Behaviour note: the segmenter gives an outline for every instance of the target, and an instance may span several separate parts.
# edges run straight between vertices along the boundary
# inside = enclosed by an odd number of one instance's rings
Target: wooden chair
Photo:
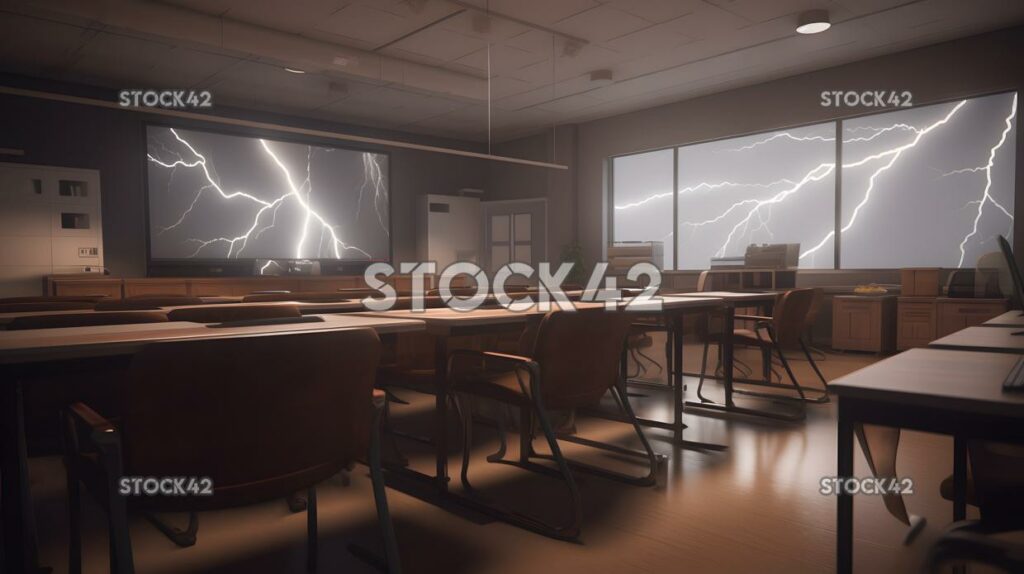
[[[803,335],[815,293],[815,289],[792,289],[784,293],[778,298],[771,317],[765,316],[736,314],[735,320],[755,322],[752,329],[734,328],[732,336],[734,345],[750,346],[760,348],[762,356],[763,381],[740,380],[736,383],[764,386],[796,391],[797,397],[779,394],[760,393],[738,389],[734,392],[778,400],[796,399],[802,402],[825,403],[830,401],[826,380],[818,368],[803,339]],[[799,384],[782,350],[800,348],[822,383],[822,389],[809,389]],[[773,351],[789,377],[792,386],[775,382],[771,380]],[[705,400],[701,394],[704,379],[703,368],[698,386],[698,396]],[[804,393],[808,390],[819,394],[816,398],[808,398]],[[706,339],[704,349],[705,362],[710,339]]]
[[[378,413],[373,404],[373,382],[381,347],[375,332],[368,329],[164,342],[148,345],[133,358],[121,389],[125,407],[122,420],[116,425],[83,403],[72,404],[65,417],[65,453],[70,499],[70,572],[81,572],[80,489],[82,485],[108,512],[112,571],[124,574],[134,571],[127,516],[129,510],[140,510],[160,530],[181,547],[196,543],[198,512],[250,504],[285,497],[294,491],[307,490],[307,569],[315,570],[317,559],[317,522],[316,485],[367,455],[380,526],[384,536],[388,571],[399,572],[400,566],[380,469]],[[118,493],[120,476],[205,477],[211,481],[207,496],[190,491],[180,496],[124,496]],[[189,529],[172,528],[151,513],[188,511]]]
[[[285,304],[273,305],[260,305],[229,304],[216,306],[206,305],[173,309],[166,314],[170,321],[187,321],[201,323],[217,323],[264,319],[297,318],[302,316],[298,306]]]
[[[25,316],[14,318],[7,326],[7,330],[44,329],[74,327],[168,322],[167,316],[164,312],[142,311],[126,311],[124,312],[77,313],[70,314]]]
[[[955,522],[930,550],[926,563],[926,571],[936,573],[943,571],[943,567],[951,562],[964,562],[983,563],[1007,572],[1024,572],[1024,546],[1017,539],[998,538],[993,535],[1024,530],[1024,456],[1024,446],[983,441],[969,441],[968,446],[970,476],[967,487],[967,502],[979,508],[980,519]],[[942,483],[940,490],[943,497],[952,500],[952,476]]]
[[[498,424],[502,443],[498,453],[487,458],[489,462],[506,462],[526,469],[550,474],[550,469],[532,462],[531,458],[549,458],[557,464],[558,472],[554,474],[566,483],[573,517],[567,524],[553,525],[529,515],[481,503],[487,511],[509,521],[560,540],[578,537],[582,522],[580,496],[569,466],[606,477],[641,485],[654,485],[657,460],[631,409],[620,369],[620,362],[632,318],[626,312],[609,312],[603,310],[553,311],[545,316],[537,329],[535,341],[526,356],[474,351],[455,351],[449,357],[450,388],[456,398],[463,421],[463,460],[460,479],[467,490],[473,490],[468,475],[472,442],[473,419],[465,399],[469,396],[482,397],[520,408],[520,454],[518,463],[504,461],[504,425]],[[643,476],[630,476],[566,459],[562,454],[555,433],[548,417],[548,409],[565,410],[593,407],[610,390],[645,448],[650,470]],[[552,455],[538,455],[532,448],[534,421],[538,422]],[[619,448],[584,440],[576,440],[581,443],[621,452]]]
[[[152,310],[167,306],[202,305],[203,303],[202,299],[198,297],[194,297],[178,295],[141,295],[118,300],[108,300],[102,301],[96,304],[96,310],[110,311],[111,310]]]

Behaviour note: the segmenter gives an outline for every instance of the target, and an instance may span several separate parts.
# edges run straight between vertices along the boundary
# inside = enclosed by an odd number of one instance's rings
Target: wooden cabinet
[[[177,279],[148,278],[144,279],[124,279],[124,293],[125,297],[147,296],[160,295],[179,295],[184,296],[189,294],[189,287],[187,279]]]
[[[892,352],[894,345],[896,296],[835,296],[833,300],[833,324],[832,347],[839,350],[869,351],[879,353]]]
[[[937,327],[935,338],[939,338],[968,327],[978,325],[1004,312],[1007,306],[1006,301],[1002,299],[975,299],[939,298],[936,304]]]
[[[54,280],[52,275],[46,278],[45,285],[46,295],[69,296],[95,296],[100,295],[116,299],[122,299],[122,279],[117,278],[97,276],[85,278],[74,276],[66,279]]]
[[[898,350],[927,346],[931,341],[968,327],[978,325],[1004,312],[1008,306],[1005,299],[983,299],[936,297],[900,297],[897,321],[897,346]]]
[[[902,351],[910,348],[926,346],[936,338],[937,327],[935,298],[929,297],[900,297],[898,301],[897,322],[897,349]]]

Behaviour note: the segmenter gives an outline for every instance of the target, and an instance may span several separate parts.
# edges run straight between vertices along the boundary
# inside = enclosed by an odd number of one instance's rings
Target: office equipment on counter
[[[799,243],[791,243],[789,244],[748,244],[744,257],[744,267],[773,268],[782,269],[799,267]]]

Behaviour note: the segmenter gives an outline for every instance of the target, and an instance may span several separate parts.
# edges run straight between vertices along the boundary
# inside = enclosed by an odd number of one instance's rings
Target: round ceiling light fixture
[[[613,83],[613,72],[609,69],[600,69],[598,70],[591,71],[589,75],[591,83],[598,86],[605,86]]]
[[[816,34],[828,30],[831,26],[829,15],[827,10],[809,10],[800,15],[796,31],[801,34]]]

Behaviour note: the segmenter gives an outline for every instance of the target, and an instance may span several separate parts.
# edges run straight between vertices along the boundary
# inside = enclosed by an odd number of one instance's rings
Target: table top
[[[315,314],[344,312],[362,310],[363,306],[359,299],[352,299],[334,302],[307,302],[285,301],[241,303],[237,302],[229,302],[207,303],[200,305],[166,306],[157,308],[152,310],[167,312],[177,309],[195,307],[218,307],[243,305],[250,306],[269,306],[292,305],[298,306],[302,314]],[[76,314],[111,313],[138,312],[134,310],[106,310],[80,309],[78,310],[30,311],[0,313],[0,326],[8,324],[15,318],[25,316],[38,316]]]
[[[359,328],[372,328],[380,333],[391,333],[424,330],[424,322],[396,317],[370,317],[344,314],[340,315],[322,315],[324,322],[300,323],[239,327],[212,328],[203,324],[180,321],[161,323],[95,326],[13,331],[0,331],[0,364],[12,364],[89,357],[110,356],[134,353],[146,343],[162,341],[203,338],[214,338]]]
[[[1006,312],[983,323],[982,326],[991,327],[1014,327],[1024,329],[1024,314],[1019,310],[1012,310]]]
[[[1023,332],[1014,329],[983,327],[977,326],[966,328],[931,342],[928,347],[934,348],[1020,354],[1024,354],[1024,335],[1014,335]]]
[[[779,294],[776,292],[742,292],[720,291],[710,291],[706,292],[697,292],[672,294],[673,297],[711,297],[721,299],[727,303],[740,302],[767,302],[774,301]]]
[[[622,302],[626,310],[643,312],[656,307],[659,301],[663,310],[687,309],[696,308],[715,308],[720,307],[726,302],[720,297],[706,296],[702,293],[698,295],[688,296],[669,295],[657,296],[648,300],[632,302],[631,300],[626,300]]]
[[[860,398],[916,406],[955,410],[966,412],[1024,418],[1024,393],[1007,393],[1002,390],[1002,384],[1019,357],[1010,354],[919,348],[903,352],[830,382],[829,387],[841,397]]]

